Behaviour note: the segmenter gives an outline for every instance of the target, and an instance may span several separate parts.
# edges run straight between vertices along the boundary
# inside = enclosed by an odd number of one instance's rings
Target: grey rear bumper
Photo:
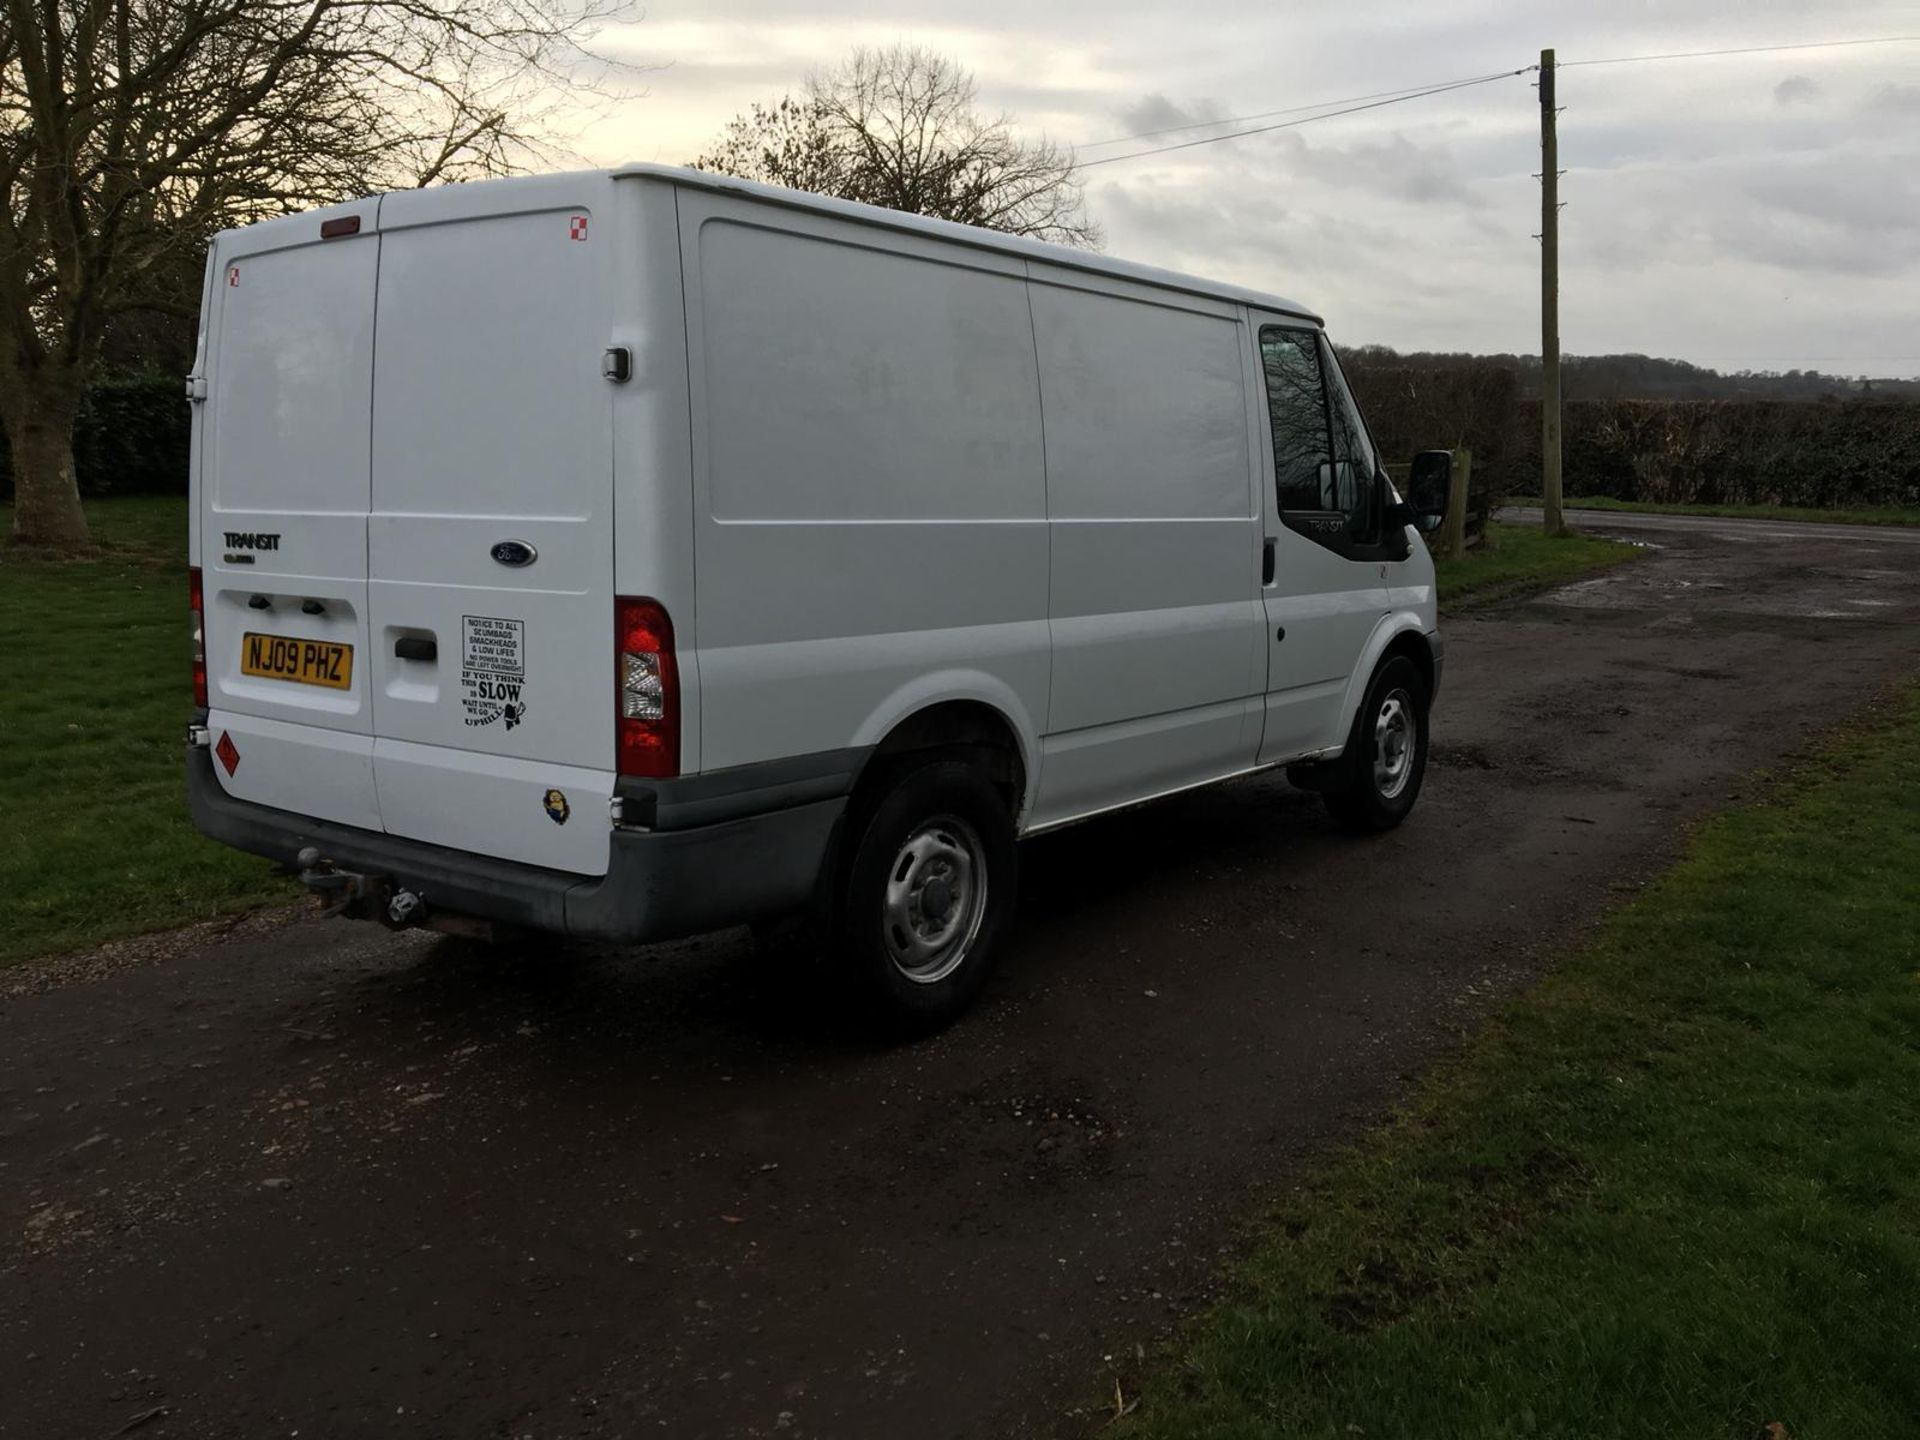
[[[830,853],[853,776],[839,794],[713,823],[663,831],[615,828],[610,837],[609,867],[605,877],[584,877],[314,819],[232,798],[219,785],[209,750],[193,747],[186,758],[190,816],[201,833],[239,849],[264,856],[292,870],[300,850],[311,846],[340,870],[382,877],[421,896],[431,911],[490,919],[542,930],[628,943],[675,938],[801,908],[813,898]]]

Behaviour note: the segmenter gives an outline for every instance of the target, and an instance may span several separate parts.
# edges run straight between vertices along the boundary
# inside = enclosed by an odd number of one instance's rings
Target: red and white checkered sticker
[[[569,236],[572,241],[585,241],[588,237],[588,217],[584,215],[573,215],[569,222]]]
[[[227,283],[230,288],[237,288],[239,283],[240,271],[238,266],[234,265],[229,267],[227,274]]]

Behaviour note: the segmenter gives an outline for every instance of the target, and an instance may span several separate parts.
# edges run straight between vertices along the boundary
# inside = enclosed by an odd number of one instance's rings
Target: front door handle
[[[1268,536],[1264,541],[1263,552],[1262,585],[1270,585],[1274,582],[1276,574],[1276,539]]]
[[[405,660],[431,662],[437,659],[437,643],[435,639],[415,636],[403,636],[395,640],[394,651],[396,657]]]

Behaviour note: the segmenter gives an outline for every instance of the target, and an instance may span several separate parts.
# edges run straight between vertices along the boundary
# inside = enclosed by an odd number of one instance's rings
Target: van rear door
[[[220,784],[239,798],[341,823],[379,828],[373,773],[367,610],[368,445],[378,248],[376,199],[223,233],[214,245],[200,371],[191,382],[200,405],[196,474],[211,726]]]
[[[614,689],[611,387],[600,370],[611,327],[604,176],[561,176],[389,195],[384,203],[378,302],[368,543],[370,628],[366,678],[372,694],[375,772],[384,827],[391,834],[586,875],[606,872],[614,757]]]

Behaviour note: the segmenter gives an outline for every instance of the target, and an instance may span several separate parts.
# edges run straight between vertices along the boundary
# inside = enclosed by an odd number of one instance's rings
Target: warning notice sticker
[[[463,615],[461,662],[462,700],[467,727],[484,727],[499,722],[510,731],[523,721],[526,713],[524,623],[516,619]]]

